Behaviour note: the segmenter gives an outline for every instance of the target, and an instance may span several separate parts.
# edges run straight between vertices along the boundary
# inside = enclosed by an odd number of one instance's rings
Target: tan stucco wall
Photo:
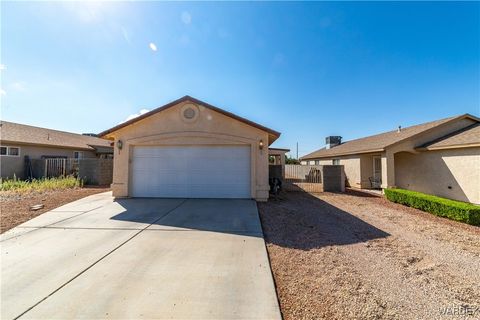
[[[396,153],[405,151],[410,152],[415,152],[415,148],[443,136],[474,124],[476,121],[466,118],[441,125],[421,134],[388,147],[382,158],[382,188],[395,187],[397,184],[395,180],[396,175],[395,172],[396,167],[394,159]]]
[[[114,156],[114,173],[112,187],[113,195],[117,197],[128,197],[131,181],[129,160],[134,146],[147,145],[157,146],[186,145],[250,145],[251,155],[251,197],[260,201],[268,199],[269,186],[268,181],[268,133],[239,121],[198,105],[198,116],[195,121],[186,121],[182,115],[182,108],[191,102],[182,102],[177,105],[115,131],[106,137],[123,141],[123,147],[120,151],[115,145]],[[259,150],[260,139],[264,144],[263,150]]]
[[[0,169],[2,178],[12,178],[14,175],[20,179],[24,179],[24,156],[28,156],[32,159],[39,159],[43,156],[54,156],[72,158],[74,157],[74,151],[82,151],[85,158],[92,158],[96,156],[95,152],[86,150],[70,149],[39,146],[26,145],[6,143],[1,143],[2,146],[20,147],[20,156],[8,156],[4,155],[0,156]]]
[[[397,187],[426,193],[452,199],[480,204],[480,148],[464,148],[462,149],[456,149],[429,151],[414,154],[406,152],[402,152],[395,154],[395,179]]]
[[[359,180],[360,185],[358,185],[359,188],[368,187],[369,185],[369,177],[373,176],[373,172],[372,165],[373,167],[372,161],[373,161],[371,157],[368,157],[364,155],[359,155],[360,163],[360,182]]]
[[[340,165],[343,165],[346,179],[347,186],[357,188],[361,188],[361,174],[360,157],[356,156],[351,156],[349,157],[340,157]]]

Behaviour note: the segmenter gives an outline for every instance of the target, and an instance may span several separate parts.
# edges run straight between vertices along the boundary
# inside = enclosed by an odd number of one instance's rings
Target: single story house
[[[251,198],[261,201],[267,200],[269,195],[268,171],[268,147],[279,137],[280,133],[189,96],[185,96],[181,98],[103,132],[98,136],[114,140],[114,168],[112,188],[114,197],[169,197],[192,198]]]
[[[26,156],[29,159],[41,159],[56,158],[71,159],[94,158],[108,158],[113,156],[113,148],[110,141],[90,135],[84,135],[38,127],[4,121],[0,121],[0,172],[2,178],[11,178],[15,176],[20,179],[26,178],[25,166]]]
[[[480,204],[480,119],[470,114],[457,116],[404,128],[400,127],[396,130],[342,143],[341,138],[336,136],[327,138],[327,146],[304,156],[300,159],[302,164],[318,165],[329,164],[342,164],[344,168],[348,186],[362,189],[395,187],[402,188],[462,201]]]

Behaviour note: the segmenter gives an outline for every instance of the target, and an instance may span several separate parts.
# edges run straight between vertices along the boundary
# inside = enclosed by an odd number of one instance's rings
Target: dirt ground
[[[285,319],[453,319],[459,318],[480,319],[480,228],[440,218],[424,212],[389,202],[383,198],[351,191],[345,194],[324,193],[316,195],[292,192],[283,194],[280,199],[258,204],[282,312]]]
[[[43,213],[68,203],[93,194],[109,191],[111,189],[104,187],[85,187],[83,188],[71,189],[43,192],[45,193],[33,192],[26,193],[4,192],[0,192],[0,212],[1,216],[0,223],[0,234]],[[43,204],[45,206],[41,209],[36,211],[29,210],[31,205]]]

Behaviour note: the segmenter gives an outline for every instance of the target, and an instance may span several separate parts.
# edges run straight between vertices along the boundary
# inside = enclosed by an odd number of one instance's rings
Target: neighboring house
[[[268,146],[279,137],[280,133],[191,97],[186,96],[101,133],[100,136],[115,141],[114,160],[114,172],[112,188],[114,197],[169,197],[192,198],[250,198],[266,201],[269,195],[268,172]]]
[[[468,202],[480,204],[480,119],[468,114],[458,116],[413,126],[363,138],[341,143],[341,137],[328,137],[326,147],[301,157],[302,164],[342,164],[344,168],[348,185],[355,188],[377,188],[398,187]]]
[[[4,121],[0,121],[0,170],[2,178],[11,178],[15,175],[16,177],[21,179],[25,178],[25,158],[34,159],[60,158],[67,159],[98,158],[111,158],[113,153],[113,149],[110,141],[93,136],[72,133],[43,128]]]

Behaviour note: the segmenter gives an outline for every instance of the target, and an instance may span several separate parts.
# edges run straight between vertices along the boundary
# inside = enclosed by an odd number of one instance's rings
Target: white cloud
[[[5,96],[6,95],[6,91],[4,89],[0,89],[0,96]]]
[[[0,70],[6,70],[6,65],[4,64],[0,64]]]
[[[121,28],[121,29],[123,37],[127,43],[131,45],[132,44],[129,33],[126,28],[122,27]]]
[[[26,89],[26,82],[20,81],[16,82],[13,82],[10,86],[13,90],[18,91],[25,91]]]
[[[191,22],[192,18],[190,13],[186,11],[184,11],[183,13],[182,11],[181,18],[182,21],[185,25],[189,25]]]
[[[120,123],[123,123],[133,119],[146,113],[150,111],[151,110],[145,109],[141,109],[138,113],[129,115],[125,120]]]
[[[77,2],[67,1],[63,3],[64,8],[71,12],[73,14],[81,21],[85,23],[93,23],[102,21],[104,18],[106,9],[109,4],[107,2],[99,1],[89,1]]]
[[[150,49],[155,52],[156,50],[157,52],[157,47],[152,41],[149,45]]]

